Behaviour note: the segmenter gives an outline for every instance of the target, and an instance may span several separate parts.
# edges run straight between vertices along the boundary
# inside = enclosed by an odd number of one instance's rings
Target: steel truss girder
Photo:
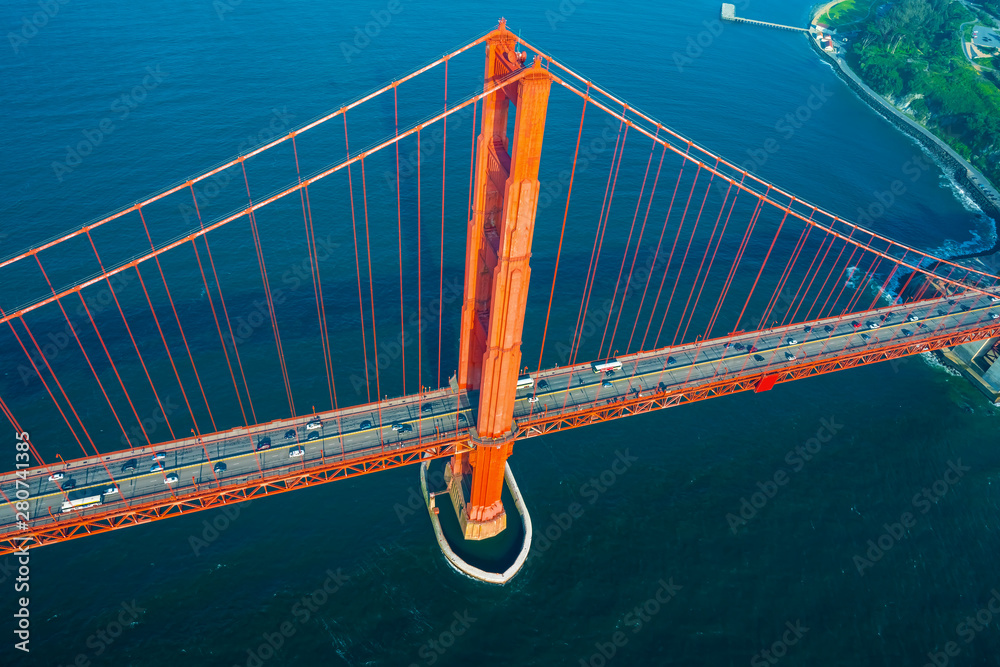
[[[470,451],[472,446],[461,435],[447,438],[401,449],[386,451],[348,460],[331,461],[306,470],[284,471],[280,475],[224,488],[199,489],[196,493],[165,500],[161,499],[91,514],[77,513],[62,516],[53,523],[10,534],[0,536],[0,555],[18,552],[24,543],[28,549],[146,523],[320,484]]]
[[[514,437],[519,440],[578,427],[754,389],[766,376],[777,376],[776,384],[857,367],[1000,336],[1000,324],[989,324],[981,328],[911,341],[907,339],[877,350],[867,349],[834,357],[811,361],[785,368],[755,371],[748,374],[711,381],[707,383],[632,398],[608,404],[592,404],[568,413],[541,415],[535,418],[518,422]]]

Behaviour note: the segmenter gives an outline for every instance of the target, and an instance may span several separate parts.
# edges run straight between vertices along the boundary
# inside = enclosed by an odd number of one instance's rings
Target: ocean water
[[[988,604],[999,588],[997,411],[962,379],[919,356],[518,443],[511,464],[534,521],[537,541],[527,566],[509,586],[494,589],[452,572],[437,550],[426,513],[407,504],[419,485],[416,467],[391,471],[251,502],[230,513],[206,512],[43,548],[31,553],[31,654],[13,650],[14,558],[0,559],[0,664],[8,665],[578,665],[803,665],[1000,664],[1000,628]],[[34,32],[23,26],[42,10],[36,2],[7,2],[0,10],[10,35],[0,57],[4,107],[0,256],[14,253],[182,180],[349,101],[492,29],[501,13],[512,30],[668,126],[806,200],[930,253],[960,253],[989,247],[995,231],[933,162],[912,182],[905,166],[928,156],[855,97],[797,34],[715,23],[719,3],[540,2],[499,7],[491,3],[315,3],[208,0],[165,4],[65,3]],[[330,403],[314,350],[312,293],[300,288],[302,215],[297,200],[257,216],[272,278],[286,289],[282,326],[299,413]],[[325,291],[337,332],[355,331],[356,290],[349,202],[337,197],[346,179],[333,178],[315,192]],[[418,255],[410,219],[404,268],[408,301],[461,281],[464,222],[450,213],[440,234],[440,174],[422,174],[430,197]],[[0,392],[46,456],[80,454],[39,382],[21,375],[24,357],[5,331]],[[232,318],[250,320],[262,295],[250,231],[242,223],[211,238]],[[457,303],[445,301],[440,361],[433,325],[419,345],[425,369],[391,355],[384,393],[445,382],[457,358]],[[289,414],[266,326],[252,329],[239,350],[249,360],[253,401],[261,421]],[[85,362],[66,352],[52,363],[105,450],[122,446]],[[213,327],[197,265],[188,257],[163,259],[186,328]],[[216,348],[196,343],[192,354],[219,391],[213,419],[230,426],[242,419]],[[336,338],[340,402],[367,401],[361,342]],[[394,267],[398,235],[393,202],[375,201],[370,234],[374,265]],[[394,107],[382,101],[350,120],[353,151],[392,131]],[[255,197],[295,179],[288,151],[247,166]],[[143,230],[131,222],[95,233],[95,242],[110,259],[142,252]],[[810,14],[807,2],[760,0],[737,10],[752,18],[802,25]],[[149,211],[153,240],[164,241],[198,222],[175,200]],[[301,154],[303,174],[343,156],[341,127],[331,127]],[[401,117],[412,123],[443,105],[440,76],[432,86],[407,89]],[[6,311],[45,290],[38,275],[5,276],[0,304]],[[90,245],[73,245],[46,266],[55,282],[70,280],[90,260]],[[572,143],[580,106],[573,100],[550,115],[554,153]],[[542,212],[532,262],[550,263],[560,220],[553,207]],[[449,152],[447,211],[462,211],[468,160]],[[593,222],[565,244],[567,276],[585,273]],[[246,203],[242,182],[203,197],[209,219]],[[453,67],[453,100],[472,92],[481,63],[474,57]],[[375,299],[395,299],[399,270],[375,270]],[[190,426],[178,387],[169,392],[172,422],[181,434]],[[49,308],[31,326],[57,337],[66,321]],[[907,189],[880,215],[873,207],[898,178]],[[124,306],[146,307],[135,281],[119,287]],[[825,100],[796,126],[783,121],[812,97]],[[159,345],[151,317],[134,321],[144,345]],[[468,148],[469,119],[449,127],[449,140]],[[386,23],[366,45],[355,31],[380,18]],[[573,326],[573,313],[556,312],[555,340]],[[419,295],[412,279],[417,256],[429,274]],[[113,351],[132,349],[123,327],[108,341]],[[368,177],[385,185],[385,165],[373,159]],[[405,204],[416,200],[412,175],[399,188]],[[85,139],[94,146],[78,163],[69,150]],[[141,368],[126,367],[128,385],[141,386]],[[153,413],[152,395],[142,395],[139,414]],[[166,309],[162,286],[152,286],[154,301]],[[150,437],[170,437],[161,423]]]

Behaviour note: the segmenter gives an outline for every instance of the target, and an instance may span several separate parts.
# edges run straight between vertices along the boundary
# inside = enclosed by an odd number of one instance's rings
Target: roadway
[[[216,433],[0,475],[0,492],[13,501],[19,488],[27,497],[30,525],[41,526],[63,518],[62,503],[69,498],[101,496],[101,511],[110,505],[182,498],[186,493],[280,475],[336,461],[361,457],[460,434],[474,419],[466,393],[440,389],[432,392]],[[962,295],[765,330],[619,357],[622,368],[612,374],[594,373],[589,363],[551,369],[533,374],[534,386],[518,391],[514,416],[519,423],[554,414],[568,414],[646,392],[669,392],[723,379],[786,369],[805,360],[815,361],[883,347],[905,338],[910,342],[987,325],[995,314],[1000,320],[1000,304],[979,293]],[[0,534],[19,532],[13,504],[0,503]],[[318,415],[322,427],[310,430],[306,425]],[[392,424],[406,424],[408,430],[396,431]],[[50,480],[52,473],[62,473],[62,479]],[[301,447],[302,457],[289,455]],[[73,512],[96,512],[94,507]],[[269,441],[270,447],[255,451]]]

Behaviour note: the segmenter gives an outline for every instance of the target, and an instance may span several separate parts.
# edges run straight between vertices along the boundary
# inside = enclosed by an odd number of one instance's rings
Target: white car
[[[991,302],[995,302],[1000,301],[1000,297],[994,296],[990,296],[989,299]]]
[[[109,486],[104,490],[103,494],[107,496],[108,495],[116,495],[120,492],[118,486]]]
[[[913,314],[912,314],[907,317],[907,321],[914,322],[919,321],[920,318]]]
[[[787,360],[795,360],[796,356],[791,352],[790,351],[786,351],[785,356]]]
[[[993,320],[1000,318],[1000,315],[996,314],[998,313],[990,313],[990,319],[994,319]]]
[[[869,329],[875,329],[880,328],[881,325],[877,322],[873,321],[868,321],[867,325]]]
[[[165,478],[165,484],[172,484],[177,483],[179,479],[177,475],[175,474],[168,474]]]
[[[313,430],[322,428],[322,421],[312,421],[306,424],[306,430]]]
[[[289,458],[302,457],[304,454],[304,449],[301,447],[297,447],[289,450]]]
[[[166,457],[165,453],[160,452],[156,452],[158,453],[153,454],[151,460],[156,461],[165,459]]]
[[[537,403],[539,400],[537,396],[531,396],[529,397],[528,398],[528,402],[531,403]]]
[[[60,480],[64,478],[64,474],[60,472],[56,472],[49,476],[49,481],[55,481]]]
[[[790,337],[786,339],[786,344],[789,345],[795,345],[799,342],[795,339],[796,338]]]

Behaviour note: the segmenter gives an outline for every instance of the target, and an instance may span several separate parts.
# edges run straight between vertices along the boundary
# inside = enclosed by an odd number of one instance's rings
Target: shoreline
[[[951,260],[968,259],[986,256],[1000,252],[1000,205],[986,196],[985,191],[1000,196],[1000,191],[975,167],[929,130],[901,111],[892,103],[866,85],[844,60],[820,48],[812,34],[808,38],[812,49],[832,64],[837,75],[864,101],[876,112],[901,131],[910,136],[942,163],[943,170],[951,176],[982,212],[993,223],[994,241],[990,249],[954,256]],[[835,0],[812,9],[810,24],[815,24],[816,19],[840,1]],[[978,179],[978,184],[972,181],[973,177]]]

